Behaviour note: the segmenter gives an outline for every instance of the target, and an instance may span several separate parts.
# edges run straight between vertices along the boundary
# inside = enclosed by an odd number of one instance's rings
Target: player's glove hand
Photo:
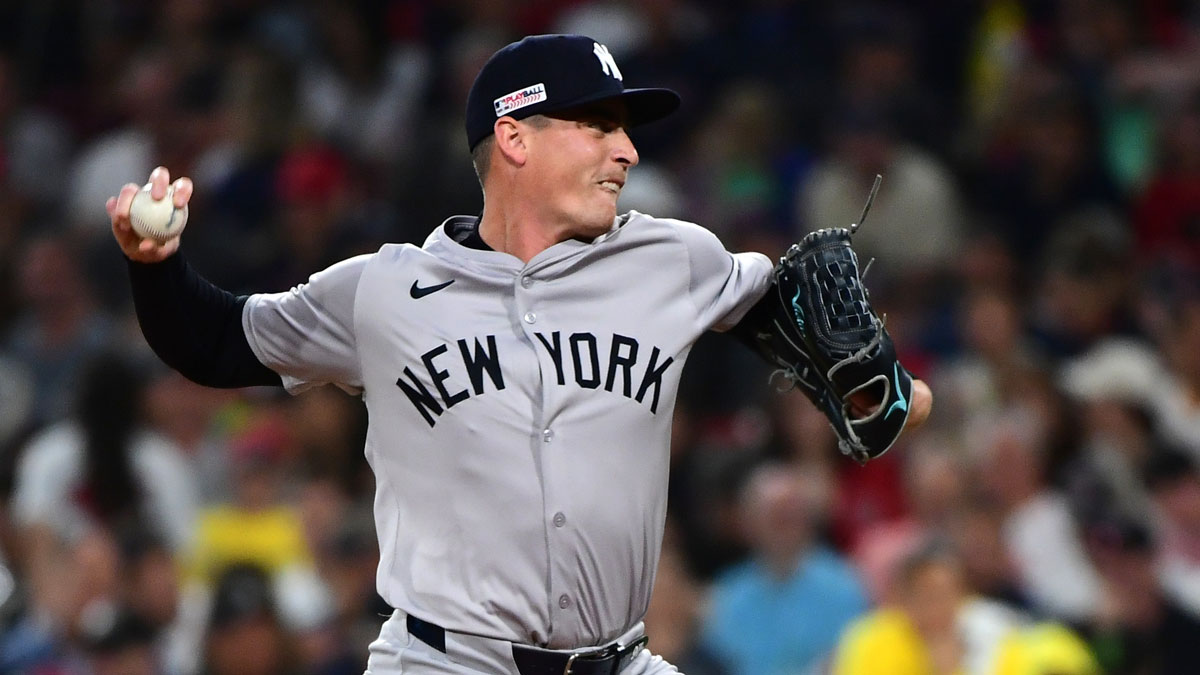
[[[841,451],[861,463],[879,456],[892,446],[907,423],[913,391],[913,377],[897,360],[895,349],[882,321],[871,307],[851,239],[853,228],[829,228],[810,233],[789,249],[776,267],[771,288],[733,330],[811,400],[827,416],[837,434]]]

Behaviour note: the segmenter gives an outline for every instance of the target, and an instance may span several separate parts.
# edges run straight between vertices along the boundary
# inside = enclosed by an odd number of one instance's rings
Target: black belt
[[[512,643],[513,659],[521,675],[616,675],[634,659],[647,642],[647,637],[642,637],[627,646],[621,646],[615,643],[592,651],[573,653],[540,649]],[[409,634],[441,652],[446,653],[445,628],[407,614],[407,629]]]

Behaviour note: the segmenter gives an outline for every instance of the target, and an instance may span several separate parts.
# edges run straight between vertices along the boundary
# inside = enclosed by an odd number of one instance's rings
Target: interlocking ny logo
[[[612,56],[607,47],[599,43],[594,43],[593,52],[600,62],[603,69],[606,74],[623,81],[623,77]]]

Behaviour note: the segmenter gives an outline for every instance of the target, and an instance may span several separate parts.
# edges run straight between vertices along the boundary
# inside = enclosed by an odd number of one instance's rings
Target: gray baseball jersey
[[[705,330],[729,328],[767,289],[773,264],[760,253],[729,254],[714,235],[697,225],[630,212],[592,243],[569,240],[545,249],[526,264],[508,254],[462,246],[454,236],[473,229],[475,218],[451,217],[420,247],[393,244],[333,266],[288,293],[253,295],[245,305],[242,324],[259,360],[280,374],[290,392],[329,382],[363,395],[369,415],[366,455],[378,479],[374,510],[381,551],[377,590],[388,603],[451,630],[555,648],[573,648],[610,641],[641,619],[647,607],[659,555],[666,508],[669,435],[679,379],[690,348]]]

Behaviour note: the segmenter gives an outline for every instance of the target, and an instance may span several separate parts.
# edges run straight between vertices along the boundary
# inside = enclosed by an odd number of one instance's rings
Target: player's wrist
[[[149,255],[139,253],[131,256],[127,251],[125,255],[127,264],[131,269],[148,270],[158,270],[165,271],[169,269],[183,265],[183,256],[179,254],[178,247],[169,253],[162,255]]]
[[[121,249],[126,258],[132,262],[143,264],[157,264],[175,256],[179,249],[179,240],[173,240],[163,244],[153,244],[152,248],[144,245],[145,240],[131,245],[123,245]]]

